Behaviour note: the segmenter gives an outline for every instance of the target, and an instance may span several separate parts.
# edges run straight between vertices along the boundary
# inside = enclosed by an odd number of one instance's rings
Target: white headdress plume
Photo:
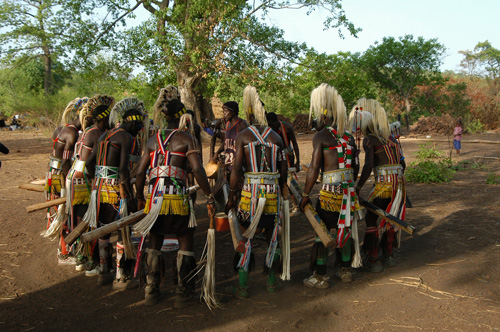
[[[138,112],[144,117],[145,111],[143,102],[134,97],[130,97],[121,100],[120,102],[116,103],[111,111],[109,118],[110,127],[112,128],[115,127],[118,122],[122,122],[125,118],[126,114],[130,111],[134,110]]]
[[[340,134],[344,132],[346,125],[346,109],[342,98],[335,88],[323,82],[319,87],[315,88],[311,93],[309,123],[313,113],[319,123],[322,124],[323,120],[322,114],[328,118],[334,119],[332,124],[337,126],[337,130]]]
[[[370,113],[373,115],[374,126],[373,127],[373,133],[378,136],[387,139],[390,134],[390,127],[385,110],[382,106],[377,100],[364,98],[360,98],[357,103],[357,106]]]
[[[153,110],[153,120],[155,129],[162,127],[164,123],[162,113],[164,106],[170,101],[174,99],[181,99],[178,92],[178,88],[172,85],[167,85],[166,87],[161,89],[158,97],[154,105]]]
[[[76,116],[78,116],[80,111],[81,111],[86,102],[87,102],[88,98],[86,97],[80,98],[78,97],[69,102],[64,111],[61,118],[61,124],[67,124],[71,122],[74,118],[75,117],[71,115],[74,111],[76,114]]]
[[[252,86],[248,86],[244,89],[243,98],[243,103],[247,121],[250,123],[250,115],[253,114],[257,125],[267,125],[267,121],[263,104],[258,95],[256,88]]]
[[[88,100],[80,112],[80,121],[82,125],[82,130],[85,130],[85,120],[88,116],[94,119],[102,118],[106,117],[110,112],[115,102],[114,98],[112,96],[104,95],[100,95],[98,94]],[[100,106],[106,106],[101,108]],[[96,109],[99,108],[99,111]]]

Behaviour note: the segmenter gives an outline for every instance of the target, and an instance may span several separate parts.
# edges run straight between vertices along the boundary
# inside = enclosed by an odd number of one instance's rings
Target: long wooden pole
[[[89,242],[93,240],[101,237],[119,229],[126,226],[138,221],[145,217],[147,214],[140,210],[126,217],[117,220],[109,224],[100,227],[92,231],[88,232],[84,234],[80,237],[83,242]]]
[[[51,207],[62,204],[66,202],[66,197],[62,197],[58,198],[41,203],[36,204],[32,205],[26,207],[26,211],[29,213]]]
[[[390,214],[384,210],[369,202],[365,200],[360,197],[358,197],[360,205],[366,208],[380,217],[386,220],[393,225],[400,228],[412,236],[415,227],[396,217]]]
[[[36,191],[41,192],[45,191],[44,190],[44,185],[40,185],[28,183],[20,183],[19,186],[20,189],[24,189]]]
[[[328,230],[326,226],[317,213],[313,208],[311,204],[307,204],[305,208],[304,212],[307,218],[317,235],[320,239],[325,247],[331,247],[336,246],[336,241]],[[288,187],[290,191],[294,195],[299,205],[301,201],[301,197],[299,193],[296,188],[295,184],[289,179],[288,182]]]

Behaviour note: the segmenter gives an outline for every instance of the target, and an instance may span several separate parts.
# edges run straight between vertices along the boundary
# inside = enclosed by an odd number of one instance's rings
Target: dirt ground
[[[212,312],[202,303],[183,310],[173,309],[174,287],[172,279],[168,278],[162,286],[162,298],[159,304],[151,307],[143,304],[143,289],[115,293],[111,286],[97,287],[95,278],[86,277],[71,266],[58,266],[56,256],[56,243],[39,236],[46,224],[43,211],[28,214],[24,207],[43,201],[43,193],[18,189],[19,184],[44,177],[52,142],[45,134],[35,131],[1,131],[0,141],[10,149],[10,155],[0,155],[1,164],[0,176],[0,331],[166,331],[473,331],[500,331],[500,252],[499,185],[487,185],[486,180],[489,174],[500,175],[499,159],[486,159],[478,157],[500,157],[500,144],[463,143],[463,154],[457,158],[453,153],[453,161],[474,160],[466,169],[458,171],[450,184],[409,184],[408,190],[413,206],[407,213],[407,221],[418,229],[413,236],[403,234],[401,247],[398,251],[398,266],[377,274],[356,270],[352,284],[343,284],[335,278],[334,257],[330,257],[328,274],[332,278],[331,286],[328,290],[307,289],[302,284],[302,280],[309,275],[308,260],[314,234],[304,215],[292,217],[291,281],[281,281],[281,290],[275,294],[266,293],[264,276],[259,268],[250,275],[250,300],[240,300],[225,296],[223,307]],[[232,270],[233,251],[229,233],[216,233],[216,272],[218,293],[237,280]],[[196,235],[196,256],[200,257],[208,225],[204,202],[200,200],[197,207],[198,227]],[[312,135],[300,135],[299,140],[302,164],[310,163]],[[407,161],[411,161],[423,140],[407,138],[401,140]],[[500,133],[475,136],[465,135],[464,139],[500,140]],[[262,266],[265,244],[256,247],[257,266]],[[449,143],[437,142],[435,147],[449,154]],[[369,182],[361,193],[366,198],[370,186]],[[360,239],[364,238],[364,227],[360,227]],[[302,171],[299,175],[302,185],[305,175]],[[167,253],[168,262],[174,253]]]

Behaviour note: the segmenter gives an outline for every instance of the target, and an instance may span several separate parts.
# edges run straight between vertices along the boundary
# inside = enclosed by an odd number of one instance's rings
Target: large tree
[[[254,68],[279,67],[289,61],[296,61],[306,48],[305,44],[286,41],[283,36],[284,32],[277,27],[267,25],[265,19],[273,10],[289,8],[308,8],[309,12],[317,8],[323,8],[328,14],[325,20],[325,28],[345,28],[354,35],[358,31],[347,19],[341,5],[341,0],[269,0],[255,1],[233,0],[222,1],[202,0],[137,0],[133,1],[117,0],[112,1],[96,0],[72,0],[67,3],[73,11],[86,13],[87,29],[81,29],[81,33],[87,36],[96,36],[93,42],[85,44],[84,55],[93,51],[92,46],[98,47],[103,45],[115,51],[126,61],[144,65],[151,74],[158,73],[175,72],[176,79],[175,83],[179,86],[182,100],[187,106],[200,113],[202,102],[210,93],[206,88],[215,84],[206,84],[210,80],[215,80],[228,75],[240,74],[250,79],[255,73]],[[130,29],[120,29],[117,23],[122,23],[141,6],[150,13],[150,19]],[[104,5],[108,15],[97,15]],[[98,17],[100,23],[91,19]]]
[[[406,35],[397,39],[393,37],[384,37],[381,43],[376,42],[375,45],[370,46],[363,56],[363,60],[364,66],[372,79],[388,90],[392,91],[404,101],[407,114],[409,116],[411,106],[410,99],[416,87],[424,84],[430,80],[436,75],[440,75],[439,70],[445,47],[435,39],[426,40],[422,37],[415,38],[411,35]]]
[[[43,86],[46,95],[51,94],[53,87],[53,73],[52,73],[55,57],[64,53],[63,50],[64,41],[68,39],[68,35],[64,34],[68,26],[63,20],[64,14],[61,6],[61,1],[55,0],[5,0],[0,3],[0,44],[1,56],[4,61],[19,63],[18,59],[22,57],[26,63],[35,58],[40,58],[44,66],[44,81]]]

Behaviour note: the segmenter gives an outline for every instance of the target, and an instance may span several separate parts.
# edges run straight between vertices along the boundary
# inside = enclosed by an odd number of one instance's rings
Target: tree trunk
[[[182,103],[189,109],[193,110],[196,116],[197,123],[201,124],[203,118],[213,118],[210,114],[213,111],[204,107],[203,97],[197,94],[195,90],[200,80],[193,76],[189,73],[185,71],[181,70],[177,70],[177,79],[179,91],[181,98]]]
[[[410,110],[411,106],[410,101],[408,96],[405,96],[406,115],[406,122],[407,130],[409,130],[409,118]]]
[[[52,90],[52,61],[50,52],[49,48],[45,46],[43,49],[44,51],[44,88],[45,94],[46,96],[50,94],[51,94]]]

